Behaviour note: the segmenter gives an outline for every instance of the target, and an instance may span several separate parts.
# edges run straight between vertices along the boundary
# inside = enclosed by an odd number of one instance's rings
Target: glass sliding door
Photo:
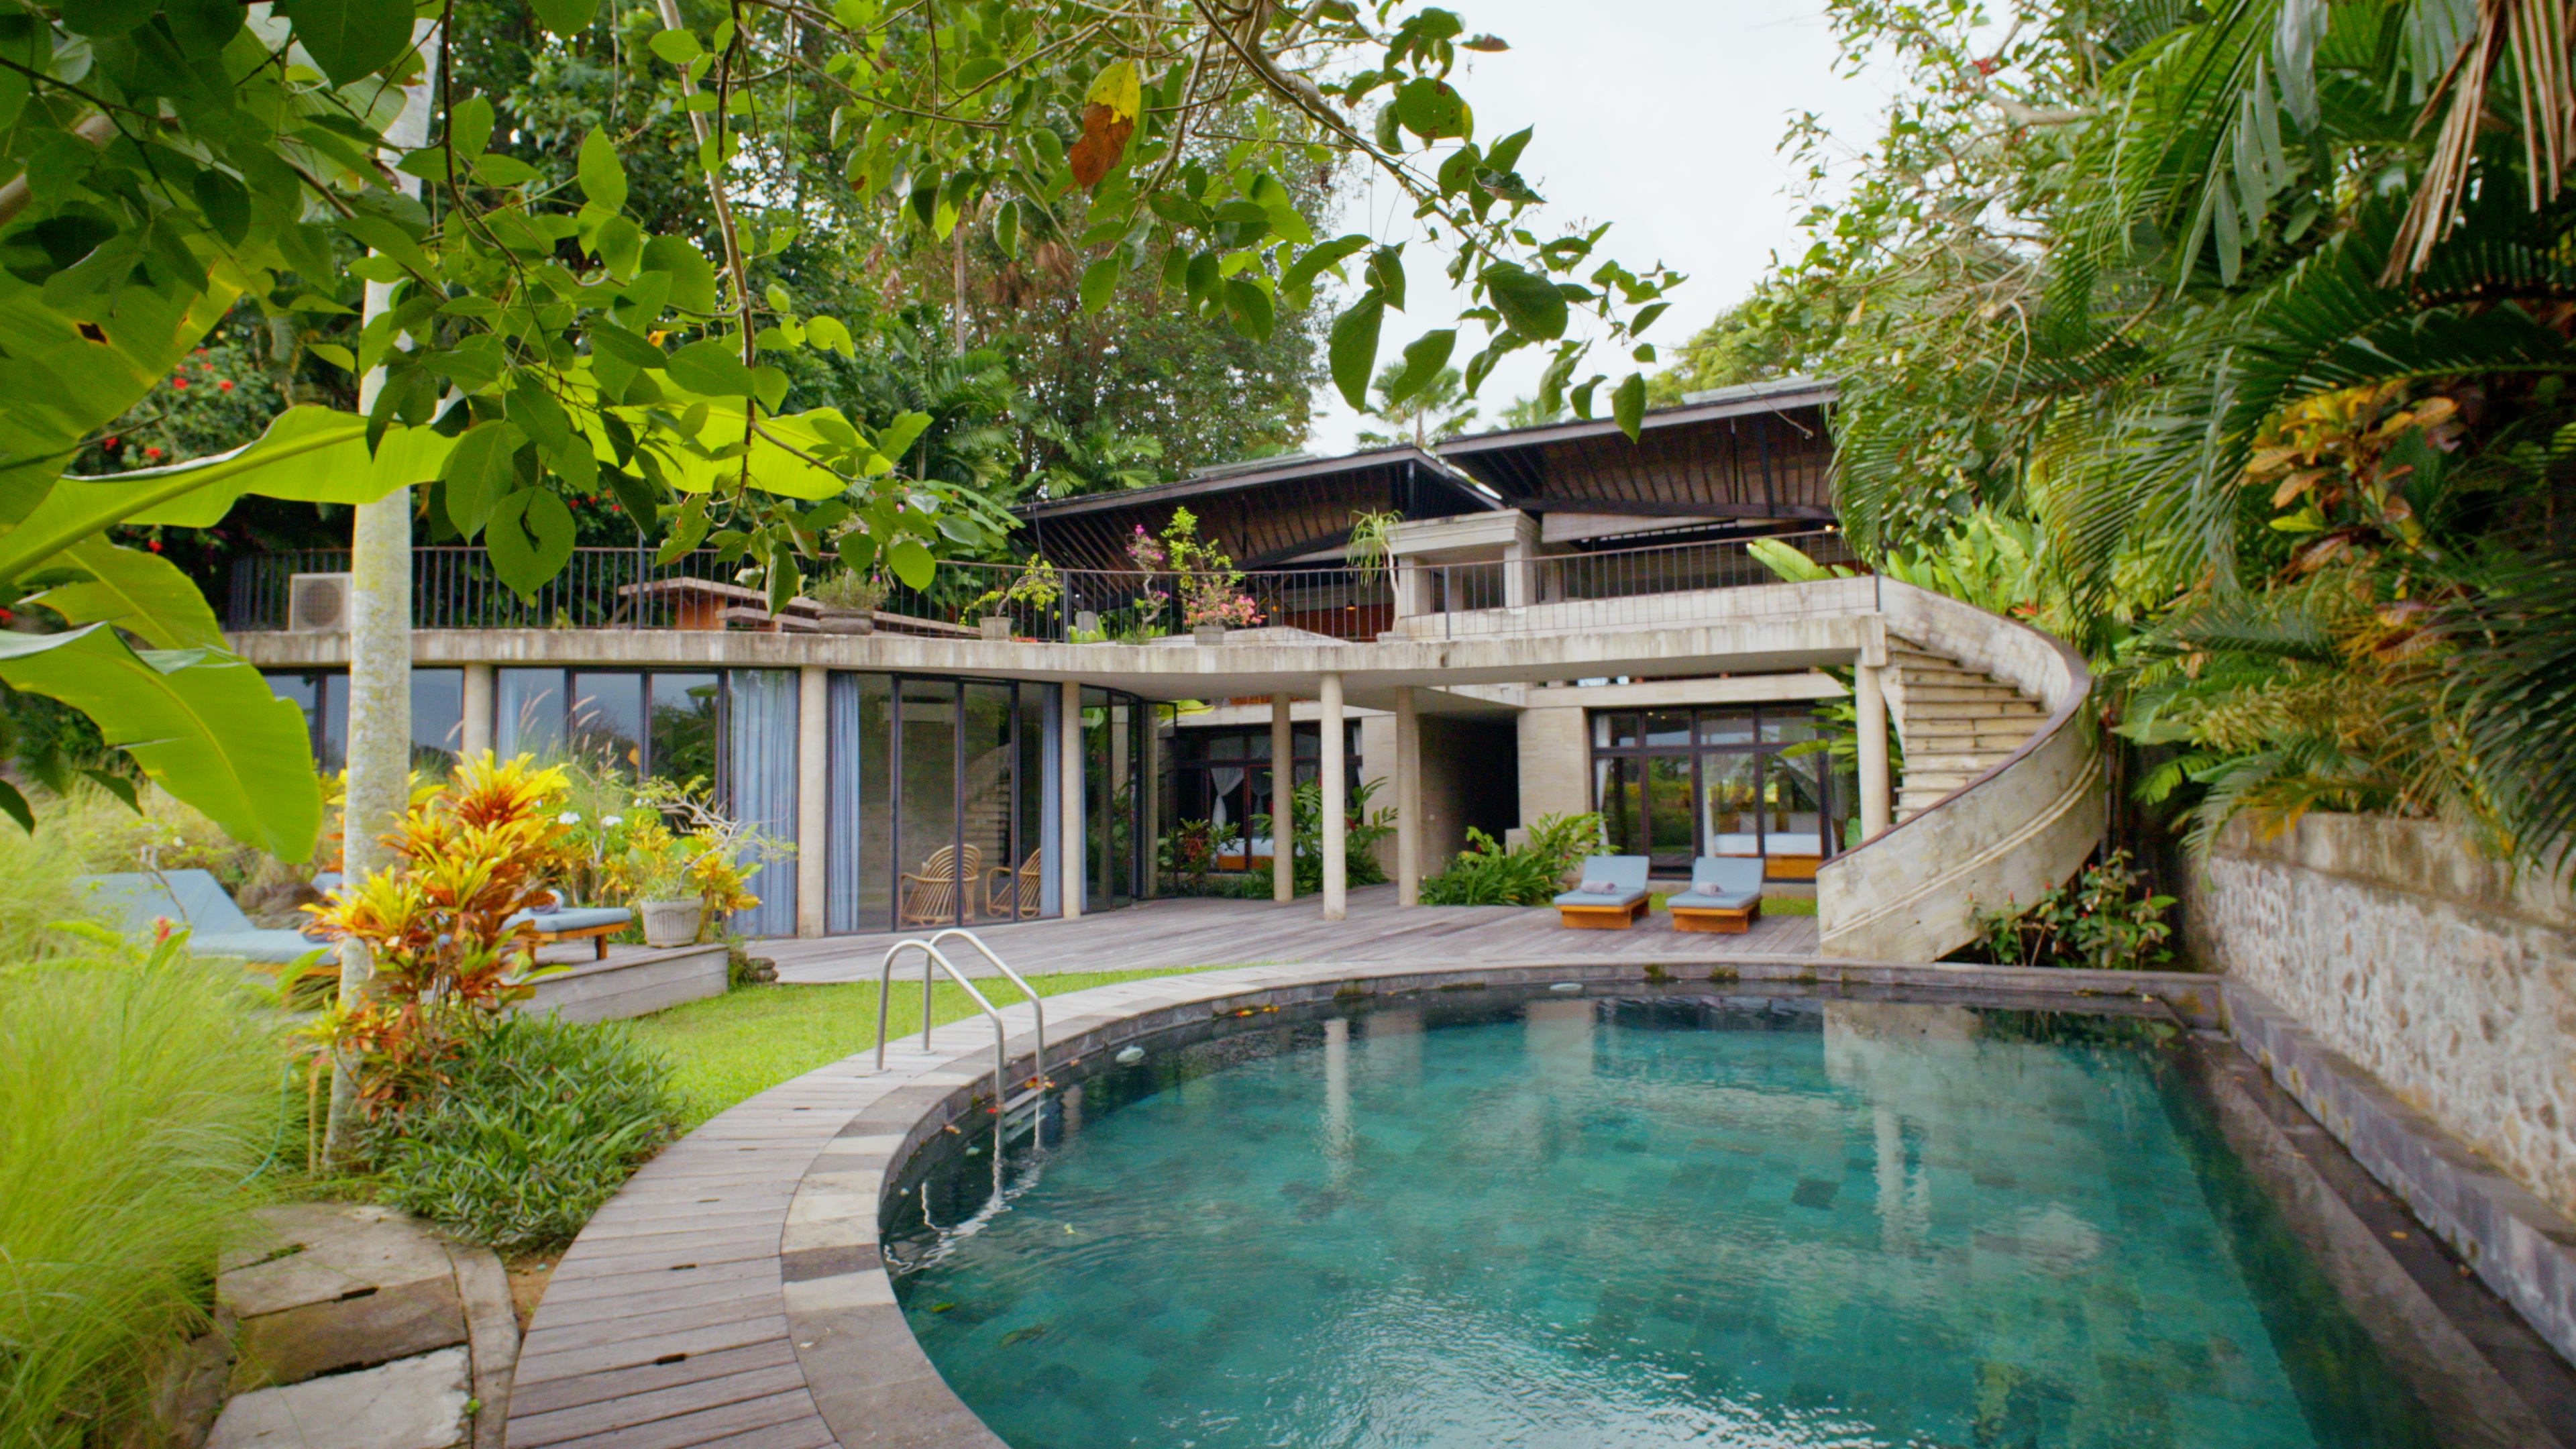
[[[1085,910],[1111,909],[1133,903],[1141,876],[1139,815],[1144,791],[1140,788],[1147,710],[1133,696],[1089,688],[1083,689],[1084,821],[1087,833]]]
[[[890,681],[887,676],[835,673],[827,689],[829,747],[826,931],[836,934],[882,930],[889,924],[893,889],[890,750],[892,711]]]
[[[961,909],[968,919],[1007,920],[1014,916],[1011,899],[1024,854],[1017,841],[1015,801],[1019,776],[1013,685],[969,680],[962,685],[962,729],[963,769],[961,833],[964,846],[979,858],[976,879],[968,883]]]
[[[1592,718],[1594,808],[1602,814],[1610,847],[1620,853],[1649,855],[1659,871],[1678,875],[1694,856],[1760,857],[1768,879],[1812,879],[1820,862],[1838,852],[1845,831],[1835,817],[1837,801],[1851,793],[1820,741],[1812,705],[1795,704],[1599,713]]]
[[[981,848],[963,848],[959,836],[960,775],[959,684],[956,680],[905,678],[896,681],[896,836],[894,846],[898,928],[960,924],[972,883],[979,881],[983,864]]]

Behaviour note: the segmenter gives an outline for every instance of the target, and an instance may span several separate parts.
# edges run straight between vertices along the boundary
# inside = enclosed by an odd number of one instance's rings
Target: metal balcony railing
[[[1553,554],[1515,561],[1245,571],[1234,576],[1184,575],[1168,571],[1055,569],[1018,564],[943,562],[930,588],[917,591],[890,579],[875,612],[876,627],[899,632],[978,633],[985,618],[1007,618],[1011,638],[1057,642],[1144,641],[1184,634],[1210,613],[1223,613],[1229,626],[1286,629],[1343,641],[1372,641],[1383,635],[1454,637],[1670,622],[1683,594],[1782,582],[1740,539]],[[413,550],[413,621],[417,630],[771,628],[759,581],[706,550],[663,564],[645,549],[577,548],[566,568],[525,600],[502,583],[480,547],[428,546]],[[292,576],[348,571],[347,550],[313,550],[246,557],[233,565],[226,626],[238,632],[288,629]],[[1776,537],[1823,564],[1855,564],[1841,534],[1829,530]],[[781,628],[810,629],[823,611],[807,598],[790,607]]]

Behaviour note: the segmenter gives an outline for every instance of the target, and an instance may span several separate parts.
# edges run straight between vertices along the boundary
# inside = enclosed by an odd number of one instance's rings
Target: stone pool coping
[[[989,1026],[972,1019],[945,1027],[927,1052],[916,1037],[890,1044],[882,1072],[870,1047],[730,1108],[663,1153],[595,1216],[560,1262],[523,1346],[507,1426],[513,1449],[617,1444],[622,1449],[670,1449],[719,1444],[742,1449],[1008,1449],[942,1381],[910,1332],[877,1249],[883,1192],[918,1147],[989,1102],[993,1045]],[[1225,1011],[1367,994],[1485,985],[1785,985],[1895,991],[1931,1001],[1995,997],[2169,1017],[2202,1030],[2258,1019],[2218,978],[2195,974],[1750,958],[1669,966],[1594,957],[1578,961],[1326,963],[1242,968],[1121,983],[1047,999],[1050,1068]],[[1003,1010],[1013,1077],[1027,1074],[1035,1018],[1026,1003]],[[2295,1060],[2310,1083],[2337,1067],[2277,1046],[2266,1062]],[[2559,1223],[2560,1257],[2576,1256],[2576,1233]],[[872,1040],[873,1022],[852,1021],[852,1043]],[[2485,1271],[2500,1255],[2462,1253]]]

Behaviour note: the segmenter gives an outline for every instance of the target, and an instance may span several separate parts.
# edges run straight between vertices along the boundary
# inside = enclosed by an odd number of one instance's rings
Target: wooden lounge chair
[[[1764,863],[1759,857],[1702,857],[1694,860],[1691,890],[1671,897],[1667,903],[1676,932],[1744,933],[1759,916]]]
[[[1043,849],[1032,851],[1015,871],[1002,866],[986,871],[984,914],[987,919],[1028,919],[1038,915],[1041,907],[1041,876]]]
[[[1626,930],[1647,911],[1651,897],[1648,889],[1649,857],[1639,856],[1597,856],[1586,858],[1578,888],[1555,897],[1552,903],[1559,909],[1561,924],[1569,928]],[[1583,886],[1605,886],[1609,889],[1585,890]]]
[[[941,846],[926,859],[919,871],[901,874],[902,896],[901,920],[904,925],[933,925],[954,923],[958,917],[962,890],[970,892],[981,874],[981,852],[977,846],[965,845],[961,863],[958,846]],[[963,902],[971,906],[971,894]]]

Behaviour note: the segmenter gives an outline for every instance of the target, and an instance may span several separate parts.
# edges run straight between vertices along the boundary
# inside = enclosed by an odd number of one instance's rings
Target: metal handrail
[[[952,937],[961,938],[976,949],[1007,979],[1023,993],[1032,1009],[1036,1025],[1036,1045],[1032,1066],[1032,1081],[1043,1089],[1045,1082],[1046,1025],[1042,1000],[1029,981],[1008,964],[973,932],[959,927],[951,927],[934,932],[926,941],[931,946]]]
[[[884,1070],[892,972],[895,958],[907,948],[919,948],[924,954],[922,1045],[925,1051],[930,1050],[932,1026],[931,1014],[932,962],[948,972],[993,1024],[995,1032],[995,1110],[998,1117],[1008,1094],[1007,1028],[999,1011],[935,945],[924,939],[899,941],[888,950],[881,963],[880,1014],[876,1059],[877,1070]]]

